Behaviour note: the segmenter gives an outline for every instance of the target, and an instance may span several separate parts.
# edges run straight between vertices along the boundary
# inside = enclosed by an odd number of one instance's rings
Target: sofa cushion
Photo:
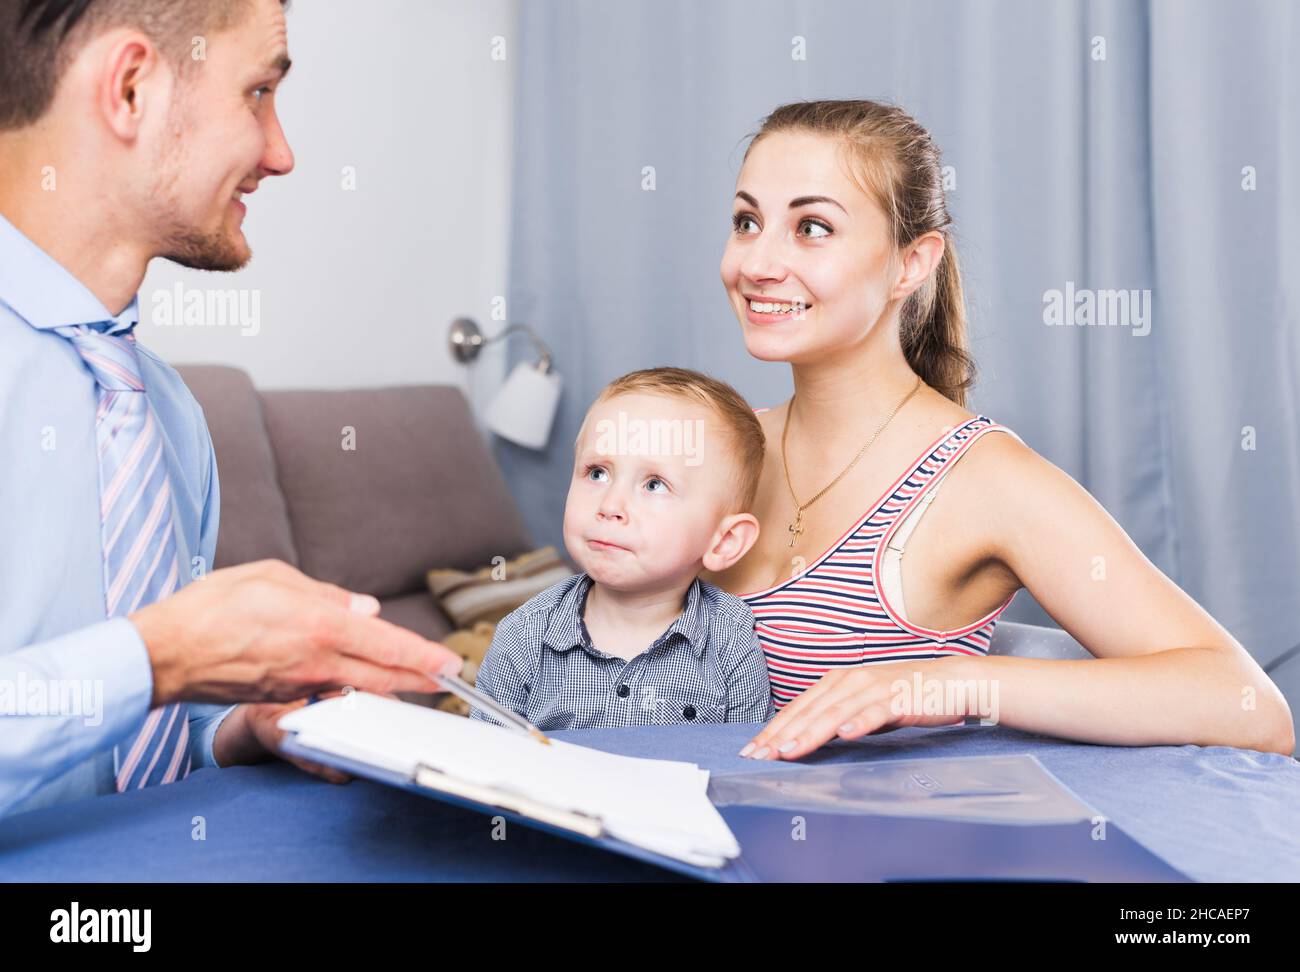
[[[537,594],[577,572],[573,564],[561,557],[554,546],[548,546],[536,551],[529,551],[512,560],[503,558],[497,563],[484,566],[473,572],[441,568],[430,570],[427,576],[428,587],[439,608],[457,628],[471,628],[480,621],[497,622]]]
[[[463,393],[454,386],[412,386],[369,390],[309,391],[269,391],[262,394],[263,412],[275,455],[300,567],[311,576],[380,597],[423,591],[426,571],[434,566],[474,568],[498,555],[510,557],[533,546],[500,471],[477,430]]]
[[[240,369],[222,366],[186,365],[176,368],[203,409],[215,449],[221,501],[218,543],[213,567],[218,568],[273,557],[297,566],[298,556],[293,544],[286,505],[277,479],[276,462],[264,423],[260,398],[247,374]]]
[[[380,600],[380,618],[412,631],[434,641],[441,641],[451,633],[452,628],[447,619],[438,609],[426,590],[387,598]]]

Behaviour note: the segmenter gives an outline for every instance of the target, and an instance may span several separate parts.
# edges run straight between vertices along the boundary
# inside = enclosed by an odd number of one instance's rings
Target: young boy
[[[502,620],[477,675],[477,687],[542,730],[657,724],[766,721],[773,713],[766,661],[755,636],[753,614],[743,600],[697,578],[700,570],[722,571],[741,559],[757,539],[759,524],[750,512],[764,458],[764,434],[754,413],[730,386],[697,372],[676,368],[654,368],[630,373],[606,385],[588,412],[575,444],[575,463],[564,516],[564,545],[582,572],[539,593]],[[480,709],[471,709],[471,718],[490,720]]]

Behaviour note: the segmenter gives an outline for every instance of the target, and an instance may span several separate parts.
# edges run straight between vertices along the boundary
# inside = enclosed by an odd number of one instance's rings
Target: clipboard
[[[500,816],[512,823],[549,833],[555,836],[596,847],[703,881],[732,883],[755,880],[739,861],[732,861],[720,868],[702,867],[650,851],[606,833],[601,820],[585,814],[559,810],[502,790],[479,786],[449,777],[435,769],[418,764],[414,773],[409,774],[305,746],[290,732],[280,747],[285,753],[323,765],[327,765],[357,777],[406,790],[430,799],[493,816]]]

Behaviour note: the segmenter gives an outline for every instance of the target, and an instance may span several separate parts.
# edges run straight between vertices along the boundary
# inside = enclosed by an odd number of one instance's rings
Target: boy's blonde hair
[[[735,464],[735,512],[750,512],[755,500],[765,454],[765,435],[754,412],[739,393],[730,385],[697,371],[667,366],[638,370],[624,375],[608,383],[593,402],[592,407],[619,395],[639,393],[665,395],[706,405],[713,411],[731,440],[731,455]]]

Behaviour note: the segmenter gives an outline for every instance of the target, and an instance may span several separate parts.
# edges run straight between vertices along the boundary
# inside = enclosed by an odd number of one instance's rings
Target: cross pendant
[[[788,546],[793,547],[800,534],[804,531],[801,524],[802,516],[802,510],[798,510],[796,521],[788,526],[788,531],[792,534],[790,542]]]

